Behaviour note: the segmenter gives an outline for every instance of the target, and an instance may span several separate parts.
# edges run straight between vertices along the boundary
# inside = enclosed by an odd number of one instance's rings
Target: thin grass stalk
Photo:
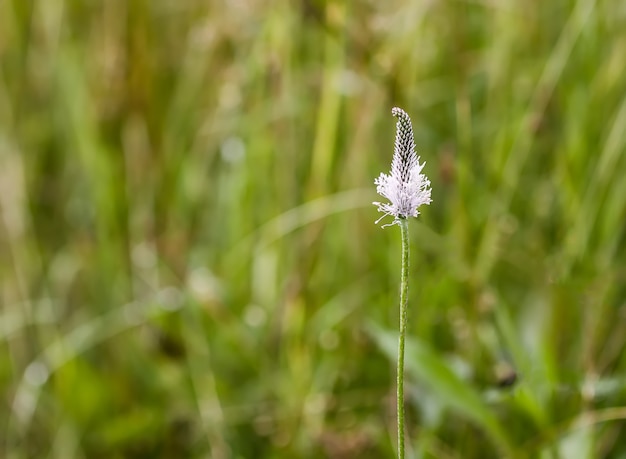
[[[409,239],[408,220],[405,218],[399,218],[399,225],[401,229],[402,247],[401,287],[400,294],[400,316],[397,371],[397,420],[398,442],[398,459],[404,459],[405,455],[404,408],[404,366],[405,340],[407,321],[408,285],[409,255]]]

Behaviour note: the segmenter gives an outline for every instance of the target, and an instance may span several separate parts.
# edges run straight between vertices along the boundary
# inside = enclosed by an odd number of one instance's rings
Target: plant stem
[[[400,323],[398,352],[397,375],[397,417],[398,439],[398,459],[404,459],[405,453],[404,414],[404,354],[407,317],[408,285],[409,253],[409,245],[408,222],[407,218],[399,218],[399,225],[401,229],[402,245],[402,260],[401,279],[400,302]]]

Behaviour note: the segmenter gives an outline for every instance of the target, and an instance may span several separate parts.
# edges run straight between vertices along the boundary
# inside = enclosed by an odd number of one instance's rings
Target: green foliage
[[[620,0],[491,1],[223,2],[156,0],[61,1],[7,0],[0,2],[0,384],[0,458],[72,457],[365,458],[393,457],[395,449],[394,366],[400,260],[400,231],[376,227],[374,178],[389,169],[395,125],[390,108],[401,105],[413,119],[417,148],[433,187],[433,203],[412,223],[407,362],[407,453],[424,458],[481,458],[498,457],[593,458],[626,456],[625,409],[626,180],[626,11]]]
[[[453,370],[431,349],[426,344],[419,341],[408,339],[406,357],[407,363],[406,367],[408,375],[418,379],[424,381],[439,399],[436,403],[441,405],[441,409],[450,407],[475,422],[491,436],[495,444],[501,447],[502,451],[508,455],[512,453],[505,431],[494,414],[488,407],[479,394],[469,385],[455,374]],[[379,345],[389,359],[393,359],[397,351],[396,346],[397,338],[396,334],[387,332],[372,325],[371,330]]]

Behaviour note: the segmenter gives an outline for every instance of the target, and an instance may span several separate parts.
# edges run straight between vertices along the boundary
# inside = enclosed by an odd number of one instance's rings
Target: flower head
[[[411,216],[415,217],[419,215],[419,206],[431,203],[431,195],[430,182],[426,176],[421,173],[425,163],[420,164],[419,159],[415,152],[415,146],[411,120],[407,113],[400,108],[394,107],[391,112],[398,120],[396,126],[396,133],[393,158],[389,175],[382,173],[375,181],[377,188],[377,193],[387,198],[391,203],[384,203],[374,202],[378,207],[378,211],[385,214],[375,222],[377,223],[383,218],[388,215],[395,217],[394,222],[383,227],[399,223],[399,219]]]

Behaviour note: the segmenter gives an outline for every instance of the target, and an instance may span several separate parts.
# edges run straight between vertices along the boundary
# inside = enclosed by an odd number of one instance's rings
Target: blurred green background
[[[0,458],[378,458],[395,456],[395,365],[400,246],[399,228],[377,228],[373,178],[390,169],[395,123],[390,107],[399,105],[413,117],[416,143],[433,188],[433,202],[410,224],[412,245],[407,382],[407,438],[410,458],[626,458],[626,237],[626,4],[620,0],[265,1],[135,0],[0,0]]]

